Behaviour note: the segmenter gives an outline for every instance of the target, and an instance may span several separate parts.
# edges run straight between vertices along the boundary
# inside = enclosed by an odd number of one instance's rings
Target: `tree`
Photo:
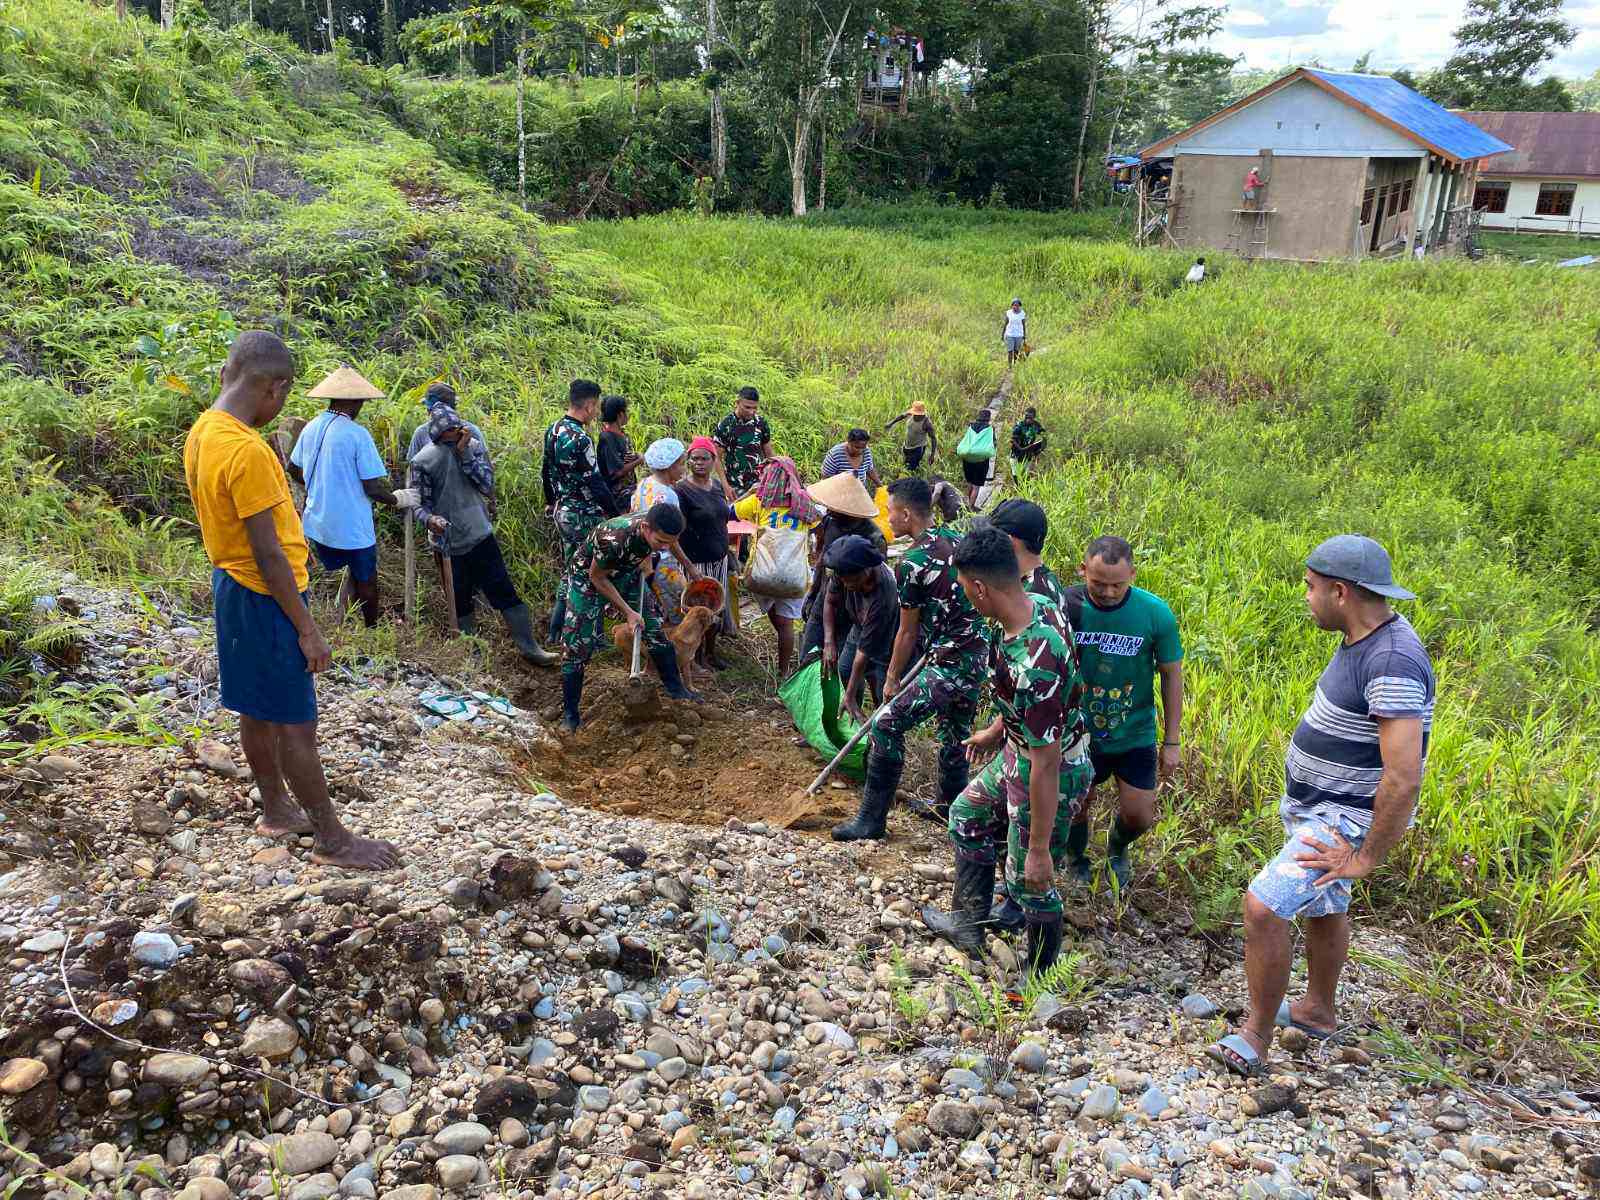
[[[1575,109],[1582,111],[1600,111],[1600,69],[1586,79],[1571,82],[1568,87]]]
[[[1468,0],[1464,22],[1455,30],[1456,51],[1440,70],[1422,77],[1423,93],[1447,107],[1500,111],[1571,110],[1573,101],[1564,84],[1552,76],[1533,84],[1528,76],[1576,38],[1577,29],[1561,17],[1562,0]]]
[[[854,95],[855,76],[842,68],[841,45],[859,45],[866,28],[866,11],[851,0],[761,0],[756,15],[757,32],[750,57],[750,80],[771,129],[784,147],[793,216],[804,216],[808,210],[807,176],[818,120],[830,96]]]

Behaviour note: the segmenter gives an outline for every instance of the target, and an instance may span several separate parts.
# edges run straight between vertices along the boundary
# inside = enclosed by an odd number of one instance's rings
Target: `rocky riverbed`
[[[349,824],[402,846],[405,870],[370,877],[313,866],[305,841],[271,842],[252,834],[251,784],[230,719],[218,719],[205,621],[72,584],[62,600],[89,615],[78,676],[140,696],[174,737],[170,745],[80,746],[7,767],[0,781],[0,948],[6,956],[0,1014],[0,1191],[26,1177],[24,1195],[123,1189],[153,1200],[255,1197],[720,1197],[743,1196],[1068,1197],[1583,1196],[1600,1186],[1600,1098],[1532,1061],[1503,1064],[1500,1079],[1447,1080],[1395,1055],[1397,1039],[1430,1028],[1425,1003],[1373,971],[1353,966],[1339,1045],[1280,1045],[1269,1078],[1248,1084],[1220,1075],[1200,1054],[1245,996],[1237,942],[1208,957],[1180,919],[1085,898],[1075,904],[1077,970],[1029,1011],[978,1002],[952,954],[922,934],[916,908],[949,897],[950,859],[936,830],[896,815],[887,846],[844,846],[755,822],[694,827],[568,805],[528,772],[551,749],[535,715],[483,708],[473,721],[440,723],[417,704],[422,692],[486,686],[401,667],[343,666],[321,683],[325,764]],[[690,738],[708,722],[771,717],[712,704],[667,714]],[[1361,927],[1357,942],[1402,961],[1413,952],[1403,938]],[[1014,950],[995,938],[994,981],[1014,977]]]

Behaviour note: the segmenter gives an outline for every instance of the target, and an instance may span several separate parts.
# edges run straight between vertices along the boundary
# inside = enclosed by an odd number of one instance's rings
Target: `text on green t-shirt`
[[[1085,688],[1085,713],[1095,749],[1118,753],[1157,742],[1154,678],[1159,664],[1181,661],[1183,654],[1176,618],[1164,600],[1141,588],[1131,587],[1123,602],[1113,609],[1096,608],[1081,585],[1072,589],[1073,599],[1081,599],[1081,607],[1073,603],[1074,631]]]

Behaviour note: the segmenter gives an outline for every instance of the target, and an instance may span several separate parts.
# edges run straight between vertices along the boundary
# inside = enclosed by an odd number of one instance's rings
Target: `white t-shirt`
[[[1008,308],[1005,313],[1006,319],[1005,337],[1024,337],[1024,323],[1026,319],[1025,311]]]
[[[1205,275],[1205,265],[1196,262],[1189,270],[1186,276],[1186,282],[1191,283],[1198,283],[1202,281]]]

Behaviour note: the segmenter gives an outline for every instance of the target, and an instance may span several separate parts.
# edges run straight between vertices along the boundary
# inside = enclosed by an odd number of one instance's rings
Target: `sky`
[[[1384,0],[1230,0],[1224,30],[1209,43],[1217,51],[1242,57],[1245,67],[1270,68],[1316,59],[1329,69],[1347,68],[1366,51],[1373,51],[1371,66],[1378,70],[1437,67],[1450,55],[1454,42],[1452,34],[1461,19],[1465,0],[1415,0],[1412,4]],[[1600,0],[1567,0],[1563,14],[1579,31],[1577,39],[1549,64],[1548,70],[1563,77],[1588,76],[1600,67]]]

